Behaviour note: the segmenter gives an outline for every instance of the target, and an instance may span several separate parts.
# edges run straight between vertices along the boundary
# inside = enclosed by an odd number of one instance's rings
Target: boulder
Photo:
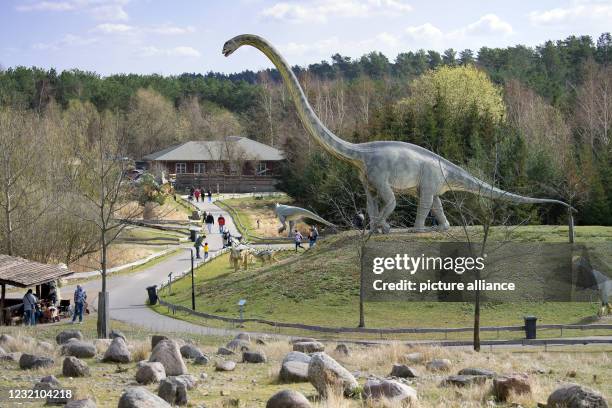
[[[263,363],[267,362],[267,358],[264,352],[260,351],[244,351],[242,357],[242,361],[248,363]]]
[[[316,341],[311,341],[313,342],[298,342],[293,344],[293,350],[295,351],[299,351],[305,353],[309,353],[322,352],[325,350],[325,346],[321,343]]]
[[[485,383],[487,379],[487,376],[478,375],[452,375],[447,377],[442,381],[441,386],[447,387],[449,386],[464,387],[474,385],[481,385]]]
[[[52,358],[24,353],[21,356],[19,360],[19,365],[21,369],[34,369],[50,367],[54,364],[54,360]]]
[[[77,338],[70,338],[67,342],[63,343],[61,350],[63,355],[72,356],[79,358],[90,358],[95,357],[97,350],[94,344],[76,339]]]
[[[4,345],[2,346],[8,345],[15,342],[15,338],[12,336],[8,334],[4,334],[0,335],[0,345]]]
[[[106,362],[127,363],[131,361],[131,354],[125,341],[123,337],[115,337],[106,351],[103,357],[102,361]]]
[[[292,351],[286,355],[282,362],[279,378],[282,382],[308,382],[308,368],[311,358],[310,356],[302,352]]]
[[[63,407],[66,408],[97,408],[97,406],[95,402],[91,399],[87,398],[88,399],[74,400],[70,401]]]
[[[169,340],[169,338],[167,336],[163,335],[153,335],[151,339],[151,349],[154,349],[155,347],[160,341],[165,340]]]
[[[161,380],[158,390],[158,395],[163,399],[172,405],[186,405],[188,401],[187,390],[192,389],[196,384],[197,380],[191,375],[183,375],[179,376],[172,376]]]
[[[379,400],[383,399],[389,402],[392,406],[410,404],[416,404],[418,399],[416,390],[409,386],[394,380],[382,380],[370,379],[365,384],[363,390],[363,394],[366,399]]]
[[[55,376],[50,375],[42,378],[39,382],[34,385],[34,390],[44,391],[59,390],[63,389],[61,385]],[[46,405],[63,405],[67,403],[70,399],[66,393],[59,392],[55,395],[51,395],[46,398]]]
[[[138,364],[137,371],[135,377],[136,381],[140,384],[144,384],[157,383],[166,378],[166,374],[164,366],[159,362],[142,362]]]
[[[250,342],[243,340],[239,339],[235,339],[226,344],[226,348],[233,351],[244,351],[249,350],[250,344]]]
[[[464,368],[464,369],[459,370],[458,375],[479,376],[483,376],[487,378],[493,378],[497,376],[497,374],[493,371],[485,369],[477,368]]]
[[[124,333],[118,330],[114,329],[110,332],[110,338],[111,340],[116,338],[119,337],[123,338],[123,339],[127,344],[127,338],[124,334]]]
[[[451,361],[447,359],[435,359],[430,361],[426,364],[426,366],[427,370],[432,371],[449,371],[451,367]]]
[[[234,351],[231,350],[227,348],[223,347],[219,347],[217,354],[222,355],[233,355],[235,354]]]
[[[20,360],[22,353],[20,352],[10,352],[12,353],[8,353],[0,355],[0,361],[8,361],[17,362]]]
[[[547,408],[608,408],[608,405],[604,397],[598,392],[587,387],[572,383],[567,383],[560,386],[551,393],[547,400]]]
[[[419,376],[416,370],[406,365],[400,364],[394,364],[392,368],[392,370],[390,374],[391,377],[408,378],[416,378]]]
[[[348,356],[349,354],[349,350],[347,345],[345,344],[338,344],[335,349],[335,352],[339,354],[347,355]]]
[[[311,404],[305,396],[299,392],[292,390],[283,390],[278,392],[271,397],[266,404],[266,408],[310,408]]]
[[[236,365],[237,364],[233,361],[227,360],[220,360],[215,363],[215,370],[218,371],[232,371],[235,369]]]
[[[405,355],[406,360],[410,363],[416,364],[421,363],[424,361],[424,357],[422,353],[416,352],[412,352],[414,353],[409,353]]]
[[[493,394],[497,400],[503,402],[507,400],[511,392],[518,394],[526,394],[531,392],[531,387],[528,376],[524,374],[512,374],[512,375],[496,377],[493,381]]]
[[[204,355],[199,356],[194,359],[194,364],[199,365],[206,365],[209,363],[210,359],[209,357],[203,354]]]
[[[128,387],[122,394],[118,403],[118,408],[171,408],[171,405],[164,400],[143,387]]]
[[[160,362],[164,367],[167,376],[175,376],[189,373],[188,372],[181,355],[177,343],[171,340],[160,340],[150,354],[149,362]]]
[[[77,339],[82,341],[83,337],[82,333],[78,330],[65,330],[61,332],[56,336],[56,342],[61,345],[65,343],[69,340],[73,338]]]
[[[181,347],[180,348],[180,352],[183,358],[191,359],[195,359],[203,355],[202,351],[192,344],[186,344]]]
[[[322,397],[326,397],[329,388],[335,389],[342,392],[345,396],[351,396],[358,387],[358,383],[351,373],[332,358],[323,352],[319,352],[312,355],[308,369],[308,377],[310,382]]]
[[[66,377],[87,377],[91,375],[88,365],[83,361],[73,356],[69,356],[64,359],[62,367],[62,375]]]

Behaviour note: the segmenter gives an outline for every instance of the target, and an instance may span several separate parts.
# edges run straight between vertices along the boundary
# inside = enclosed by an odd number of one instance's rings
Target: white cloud
[[[408,37],[411,39],[419,41],[431,41],[429,42],[437,41],[442,38],[444,34],[441,30],[430,23],[426,23],[418,26],[410,26],[405,30]]]
[[[149,46],[141,48],[140,56],[145,57],[169,56],[174,57],[200,57],[201,53],[197,50],[191,47],[187,46],[180,46],[172,48],[160,48],[153,46]]]
[[[344,18],[361,18],[370,17],[374,15],[397,16],[402,15],[412,10],[412,6],[406,3],[402,0],[316,0],[309,4],[294,2],[279,2],[263,10],[260,15],[266,18],[294,23],[310,23],[314,22],[319,23],[328,21],[329,17]]]
[[[84,12],[90,15],[95,19],[109,21],[121,21],[128,20],[129,16],[124,7],[130,0],[65,0],[63,1],[32,1],[16,6],[17,11],[25,12],[46,11],[64,12],[65,11]]]
[[[101,32],[105,34],[154,34],[171,36],[172,35],[180,35],[195,32],[195,28],[191,26],[180,27],[167,24],[155,26],[137,26],[118,23],[104,23],[96,26],[93,31]]]
[[[549,25],[569,23],[579,20],[605,20],[609,21],[612,17],[612,4],[610,1],[600,2],[599,1],[583,1],[574,3],[574,5],[567,7],[560,7],[542,11],[533,11],[529,13],[529,19],[532,24],[537,25]]]
[[[63,49],[68,47],[81,46],[85,46],[93,44],[98,42],[100,39],[92,37],[91,38],[78,36],[71,34],[67,34],[58,41],[48,42],[44,43],[44,42],[37,43],[31,46],[37,50],[48,50],[55,51]]]
[[[503,20],[495,14],[486,14],[474,23],[470,24],[464,29],[467,34],[480,35],[498,34],[505,35],[509,35],[513,33],[513,29],[511,25],[507,22]]]

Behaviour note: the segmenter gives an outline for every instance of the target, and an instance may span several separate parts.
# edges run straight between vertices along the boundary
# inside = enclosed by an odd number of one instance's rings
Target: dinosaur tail
[[[331,223],[317,215],[310,211],[306,210],[303,210],[306,212],[305,217],[316,221],[328,226],[332,227],[336,227],[336,225]]]
[[[464,186],[463,190],[488,198],[495,200],[501,200],[518,204],[537,204],[548,203],[561,205],[573,211],[577,211],[572,206],[560,200],[544,198],[536,198],[523,196],[505,191],[497,188],[485,182],[469,175],[468,179],[463,182]]]

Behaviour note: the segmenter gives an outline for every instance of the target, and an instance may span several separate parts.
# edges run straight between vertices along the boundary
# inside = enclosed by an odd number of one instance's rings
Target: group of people
[[[200,199],[203,203],[205,199],[204,196],[208,197],[208,203],[212,202],[212,193],[210,189],[209,188],[206,192],[200,187],[196,188],[192,187],[190,187],[189,192],[189,199],[191,200],[195,200],[196,202],[200,202]]]
[[[203,215],[204,224],[205,224],[207,229],[209,233],[212,233],[212,228],[215,223],[215,219],[213,214],[212,213],[208,213],[208,214]],[[226,221],[222,214],[218,216],[217,221],[216,221],[219,229],[219,233],[222,234],[225,230]]]
[[[317,240],[319,236],[319,233],[316,226],[311,226],[309,230],[308,236],[309,248],[311,248],[316,245]],[[298,229],[294,229],[294,235],[295,251],[297,252],[299,248],[306,249],[302,245],[302,241],[304,238],[302,234],[300,233]]]
[[[23,304],[23,321],[25,325],[35,326],[43,315],[49,320],[54,320],[58,315],[57,313],[61,299],[59,288],[55,284],[51,284],[48,298],[40,301],[34,293],[32,289],[28,289],[22,300]],[[74,307],[72,319],[72,323],[76,323],[77,316],[81,324],[83,320],[83,314],[86,309],[86,303],[87,295],[85,290],[78,284],[74,292]]]

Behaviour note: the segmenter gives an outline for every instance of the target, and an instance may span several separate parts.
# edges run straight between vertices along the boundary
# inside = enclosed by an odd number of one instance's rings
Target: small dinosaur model
[[[287,221],[289,224],[289,229],[288,236],[292,237],[295,225],[302,219],[310,219],[331,227],[335,227],[335,225],[327,221],[310,211],[299,207],[284,205],[277,203],[275,205],[275,212],[282,226],[278,230],[279,234],[287,229]]]
[[[274,251],[270,250],[260,250],[262,251],[255,252],[252,254],[254,258],[256,258],[260,260],[262,264],[262,266],[266,264],[267,263],[271,264],[278,261],[275,256]]]
[[[236,36],[225,43],[222,52],[227,57],[243,45],[249,45],[256,48],[268,57],[279,71],[292,98],[304,127],[322,147],[335,157],[349,163],[357,168],[366,194],[368,215],[370,219],[370,228],[374,231],[389,232],[390,228],[387,219],[396,207],[395,192],[418,194],[419,199],[417,213],[414,225],[416,231],[425,231],[425,219],[431,210],[442,229],[447,229],[449,224],[443,210],[440,196],[448,191],[466,191],[492,199],[500,199],[519,204],[528,203],[555,203],[571,208],[568,204],[558,200],[526,197],[504,191],[476,178],[463,169],[429,150],[413,144],[396,141],[379,141],[355,144],[341,139],[324,126],[310,105],[297,79],[290,66],[278,52],[264,39],[255,35],[246,34]]]

